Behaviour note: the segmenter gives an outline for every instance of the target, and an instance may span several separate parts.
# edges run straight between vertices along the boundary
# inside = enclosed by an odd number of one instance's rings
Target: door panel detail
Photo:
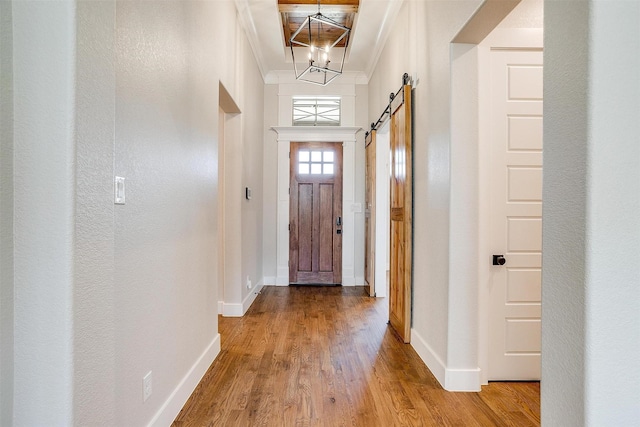
[[[342,145],[338,143],[314,143],[292,142],[290,160],[290,226],[289,281],[293,284],[342,284],[342,245],[341,226],[337,225],[336,219],[342,217]]]

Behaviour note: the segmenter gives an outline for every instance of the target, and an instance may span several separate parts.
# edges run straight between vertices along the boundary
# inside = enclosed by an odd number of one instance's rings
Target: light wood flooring
[[[265,287],[245,316],[241,318],[218,318],[222,350],[174,422],[174,426],[496,426],[540,426],[539,383],[492,383],[479,393],[453,393],[444,391],[410,345],[402,344],[387,326],[387,299],[368,298],[361,287]]]

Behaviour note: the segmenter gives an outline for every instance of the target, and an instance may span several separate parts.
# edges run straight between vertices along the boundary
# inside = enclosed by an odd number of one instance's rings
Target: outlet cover
[[[143,378],[143,401],[145,401],[151,396],[152,392],[152,371],[149,371]]]

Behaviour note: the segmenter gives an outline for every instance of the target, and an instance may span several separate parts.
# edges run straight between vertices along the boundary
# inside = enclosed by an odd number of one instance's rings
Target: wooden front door
[[[390,284],[389,307],[389,321],[391,326],[405,343],[410,343],[411,312],[412,260],[412,141],[411,118],[411,85],[405,85],[391,105],[391,127],[390,146],[391,150],[390,217],[391,222],[390,239]]]
[[[342,143],[316,142],[292,142],[290,153],[290,231],[289,280],[291,284],[342,284],[342,268]]]
[[[375,296],[375,262],[376,236],[375,232],[376,224],[376,202],[375,198],[376,194],[376,131],[372,130],[367,136],[365,141],[366,147],[365,151],[366,155],[365,180],[365,289],[368,295]]]

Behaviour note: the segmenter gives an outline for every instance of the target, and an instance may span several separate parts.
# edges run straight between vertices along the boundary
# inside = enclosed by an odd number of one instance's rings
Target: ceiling
[[[293,76],[293,68],[288,38],[308,16],[318,12],[317,0],[235,0],[237,8],[262,74],[267,82],[278,82],[278,76]],[[320,9],[321,14],[352,28],[344,68],[345,73],[352,73],[361,81],[368,81],[400,8],[404,0],[321,0]]]

